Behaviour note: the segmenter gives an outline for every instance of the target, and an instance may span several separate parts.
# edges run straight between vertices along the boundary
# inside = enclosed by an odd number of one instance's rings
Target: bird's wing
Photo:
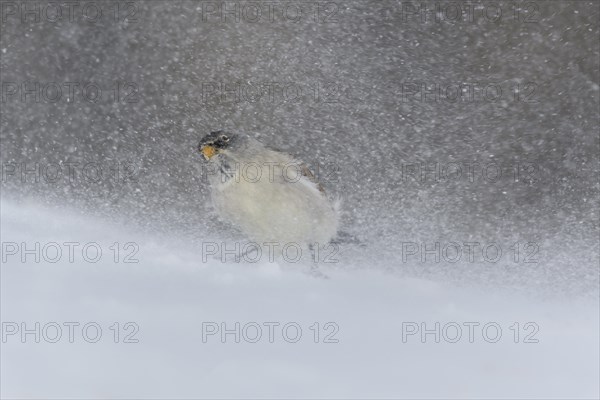
[[[300,168],[300,172],[302,176],[306,178],[316,186],[321,193],[325,194],[324,188],[320,182],[317,179],[314,174],[310,169],[307,164],[299,160],[291,154],[285,151],[280,150],[276,148],[270,147],[268,148],[275,152],[283,154],[288,157],[296,163]]]
[[[299,163],[300,167],[301,174],[315,184],[320,192],[324,194],[325,192],[324,188],[306,164],[302,163]]]

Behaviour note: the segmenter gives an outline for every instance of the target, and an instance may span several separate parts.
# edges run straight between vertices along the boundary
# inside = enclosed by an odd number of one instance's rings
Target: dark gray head
[[[198,151],[203,155],[206,160],[210,160],[214,156],[229,148],[239,140],[239,135],[221,130],[210,133],[201,140],[198,146]]]

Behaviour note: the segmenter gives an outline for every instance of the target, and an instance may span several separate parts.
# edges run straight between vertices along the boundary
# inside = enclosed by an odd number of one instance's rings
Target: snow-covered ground
[[[202,263],[202,250],[188,247],[180,241],[145,233],[64,210],[5,200],[2,204],[2,397],[9,398],[258,398],[575,398],[599,398],[598,299],[543,296],[473,285],[458,286],[422,279],[408,278],[349,265],[333,268],[321,267],[330,279],[312,277],[299,264],[285,266],[263,260],[257,263],[223,263],[213,257]]]

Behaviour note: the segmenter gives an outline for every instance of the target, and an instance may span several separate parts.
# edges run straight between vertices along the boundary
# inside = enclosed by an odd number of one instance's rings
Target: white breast
[[[213,185],[212,194],[213,203],[219,213],[239,227],[250,239],[259,243],[267,242],[294,243],[305,245],[316,243],[323,246],[336,235],[338,224],[338,213],[324,194],[317,188],[316,184],[304,176],[296,175],[297,169],[293,166],[284,171],[282,165],[290,165],[291,159],[285,159],[277,153],[279,159],[275,160],[276,165],[266,164],[260,167],[260,177],[256,174],[257,169],[240,166],[227,182]],[[256,165],[260,166],[264,160],[257,160]]]

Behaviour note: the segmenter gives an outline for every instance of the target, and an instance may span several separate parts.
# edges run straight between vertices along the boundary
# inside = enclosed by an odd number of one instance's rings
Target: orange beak
[[[215,147],[210,145],[205,145],[200,148],[201,152],[206,160],[208,160],[214,156],[217,152]]]

